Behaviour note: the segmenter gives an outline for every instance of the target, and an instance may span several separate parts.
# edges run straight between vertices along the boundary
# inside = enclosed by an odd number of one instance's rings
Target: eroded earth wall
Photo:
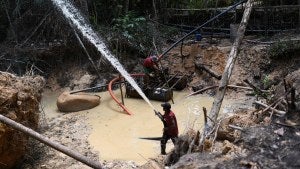
[[[41,91],[45,83],[44,77],[38,76],[28,76],[18,77],[12,74],[0,72],[0,113],[5,116],[34,130],[38,128],[39,113],[40,115],[39,105],[41,98]],[[22,161],[23,156],[26,151],[26,147],[28,140],[28,136],[0,122],[0,168],[5,169],[12,168]]]

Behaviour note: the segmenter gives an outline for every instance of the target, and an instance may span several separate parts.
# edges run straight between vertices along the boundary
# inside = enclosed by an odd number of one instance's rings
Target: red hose
[[[115,82],[120,80],[121,78],[119,77],[117,77],[113,79],[109,82],[108,89],[108,90],[111,96],[116,102],[128,115],[132,115],[132,113],[125,107],[126,106],[122,104],[117,98],[114,94],[112,90],[112,86],[114,82],[115,84]],[[137,77],[144,76],[144,74],[129,74],[133,77]]]

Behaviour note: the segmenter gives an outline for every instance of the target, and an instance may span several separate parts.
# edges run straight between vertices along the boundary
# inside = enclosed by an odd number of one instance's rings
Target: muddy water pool
[[[82,113],[86,115],[88,120],[86,122],[91,126],[92,130],[88,139],[89,143],[94,149],[94,150],[99,152],[99,159],[109,161],[116,160],[133,161],[139,164],[146,163],[149,158],[152,158],[160,154],[160,142],[156,141],[140,139],[142,137],[161,137],[163,125],[150,106],[145,101],[141,99],[125,98],[125,105],[134,115],[127,115],[116,103],[111,97],[108,92],[102,92],[100,93],[93,93],[101,96],[101,104],[95,108],[75,113]],[[174,92],[174,104],[170,101],[173,110],[177,118],[179,129],[179,134],[182,134],[190,128],[199,129],[204,124],[202,107],[206,107],[209,113],[213,100],[212,97],[198,95],[185,98],[188,92]],[[42,107],[46,113],[47,118],[53,118],[64,115],[56,109],[56,100],[60,92],[52,93],[48,92],[43,94]],[[162,102],[150,100],[153,105],[154,105],[155,109],[163,113],[162,107],[160,105]],[[167,153],[174,147],[170,140],[167,145]],[[120,91],[116,89],[115,94],[119,99],[121,96]]]

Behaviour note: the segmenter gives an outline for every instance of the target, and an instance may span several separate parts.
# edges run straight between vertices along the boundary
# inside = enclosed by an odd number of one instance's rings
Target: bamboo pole
[[[101,169],[102,167],[100,163],[98,162],[93,161],[69,148],[56,142],[52,141],[48,138],[47,138],[33,130],[27,127],[8,118],[0,114],[0,122],[1,122],[8,125],[17,130],[22,132],[27,135],[28,135],[33,138],[65,154],[93,168],[97,169]]]

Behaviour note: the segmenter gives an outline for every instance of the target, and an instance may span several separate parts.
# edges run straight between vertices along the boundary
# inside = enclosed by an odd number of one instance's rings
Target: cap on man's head
[[[154,62],[157,62],[158,61],[158,57],[154,55],[155,56],[151,56],[151,60]]]
[[[166,102],[160,105],[162,106],[162,107],[167,109],[171,109],[171,107],[170,103]]]

